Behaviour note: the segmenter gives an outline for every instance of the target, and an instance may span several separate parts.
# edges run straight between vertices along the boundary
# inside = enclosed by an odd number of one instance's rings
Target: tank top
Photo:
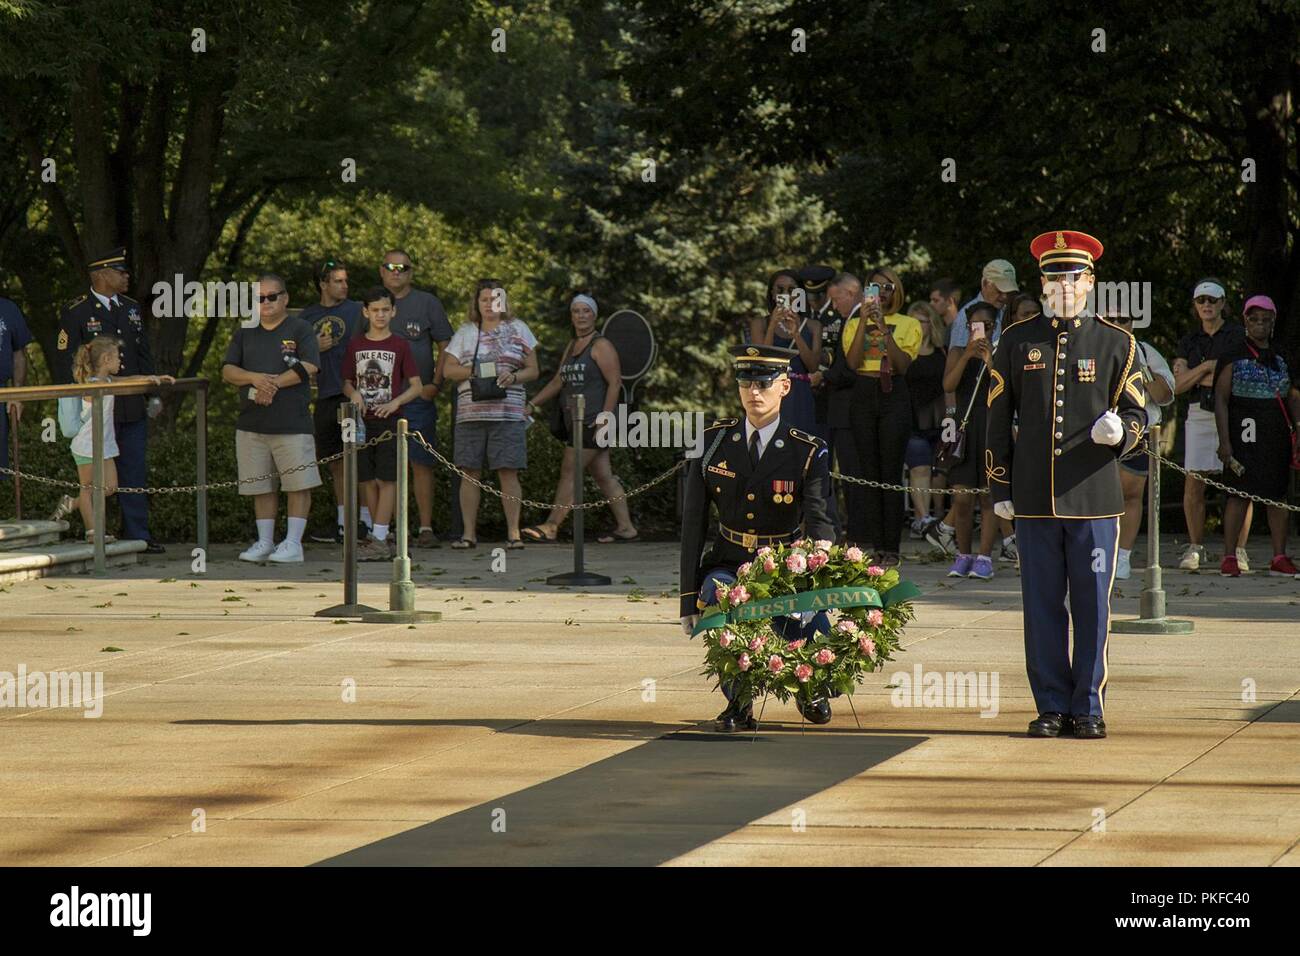
[[[571,357],[559,367],[562,381],[561,399],[566,423],[571,424],[575,399],[578,394],[585,396],[584,425],[594,424],[597,416],[603,409],[607,393],[607,383],[599,367],[591,353],[596,340],[603,336],[596,334],[580,354]]]

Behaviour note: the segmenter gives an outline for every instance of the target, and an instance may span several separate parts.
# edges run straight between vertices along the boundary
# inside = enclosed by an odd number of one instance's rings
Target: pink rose
[[[748,601],[750,596],[746,588],[742,585],[737,585],[731,589],[729,596],[730,603],[733,605],[742,604]]]
[[[828,551],[832,548],[833,544],[830,540],[822,539],[814,542],[814,546],[818,549],[824,551]]]
[[[764,558],[763,568],[766,573],[774,573],[777,569],[777,564],[774,558],[769,556]]]
[[[769,671],[775,674],[780,672],[784,666],[784,661],[780,656],[775,654],[770,656],[767,664]]]
[[[808,569],[814,571],[828,563],[829,557],[826,553],[819,551],[809,556],[807,560]]]
[[[867,622],[872,627],[879,627],[883,622],[883,612],[879,609],[871,609],[867,615]]]
[[[872,565],[867,568],[867,574],[871,577],[879,577],[885,575],[885,570],[883,567],[876,565]]]
[[[725,648],[729,647],[732,643],[734,639],[734,635],[728,630],[724,630],[718,640],[719,645]]]
[[[740,565],[737,571],[738,576],[742,577],[748,575],[752,566],[752,562],[747,562]]]
[[[836,625],[836,629],[841,633],[851,635],[857,633],[858,629],[856,622],[851,619],[845,619],[840,621]]]
[[[857,547],[849,547],[845,553],[845,558],[851,562],[859,562],[864,559],[864,555],[861,549]]]
[[[764,646],[764,639],[760,636],[756,636],[748,643],[749,650],[756,653]]]
[[[766,557],[773,554],[773,549],[769,546],[765,546],[758,549],[756,553],[757,557]]]
[[[742,652],[738,660],[738,667],[743,672],[748,670],[751,666],[751,661],[748,653]]]
[[[804,646],[807,640],[802,638],[797,640],[787,643],[786,648],[787,652],[793,652],[798,650]]]
[[[807,664],[798,664],[795,669],[795,675],[800,682],[807,682],[811,675],[813,670],[811,666]]]
[[[716,587],[715,596],[718,603],[724,602],[727,598],[728,594],[728,590],[725,584],[718,584]]]
[[[860,650],[863,654],[869,657],[874,657],[876,652],[876,647],[873,640],[865,634],[861,634],[858,642]]]
[[[799,551],[794,551],[786,557],[785,562],[787,569],[796,574],[804,573],[807,569],[807,560],[805,555]]]
[[[836,658],[835,654],[828,648],[822,648],[815,656],[816,663],[823,666],[832,663]]]

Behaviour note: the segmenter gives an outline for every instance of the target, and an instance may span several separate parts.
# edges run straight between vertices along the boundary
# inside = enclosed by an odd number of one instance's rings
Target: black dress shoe
[[[1082,739],[1098,739],[1107,737],[1105,724],[1103,718],[1092,716],[1079,716],[1073,718],[1074,737]]]
[[[757,721],[753,718],[752,704],[741,707],[733,701],[715,720],[715,728],[722,733],[733,733],[743,730],[757,730]]]
[[[149,554],[160,554],[165,553],[165,547],[159,543],[151,540],[147,544],[144,553]]]
[[[1028,734],[1032,737],[1057,737],[1071,732],[1073,722],[1069,716],[1055,712],[1047,712],[1041,714],[1028,725]]]
[[[832,716],[830,702],[824,697],[818,697],[807,703],[800,697],[796,697],[796,706],[802,716],[811,723],[817,725],[828,724]]]

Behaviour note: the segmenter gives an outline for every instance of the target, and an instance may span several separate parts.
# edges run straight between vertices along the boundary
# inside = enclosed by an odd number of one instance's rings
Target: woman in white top
[[[1121,518],[1118,552],[1115,575],[1116,579],[1127,580],[1131,575],[1131,552],[1141,525],[1150,459],[1145,444],[1139,443],[1138,447],[1119,462],[1125,510]],[[1175,377],[1167,362],[1156,349],[1146,342],[1139,341],[1137,358],[1142,370],[1147,397],[1146,410],[1149,428],[1161,422],[1160,407],[1173,404]],[[1116,316],[1110,318],[1111,322],[1132,333],[1131,316]]]
[[[99,336],[81,346],[73,360],[73,374],[75,381],[82,384],[108,382],[123,384],[146,381],[156,385],[165,382],[175,382],[172,376],[137,376],[122,378],[114,377],[121,366],[120,344],[116,338],[109,336]],[[93,482],[93,401],[89,396],[81,398],[79,416],[82,425],[71,441],[70,449],[78,469],[80,483],[85,486]],[[117,491],[117,472],[115,460],[119,453],[115,432],[113,395],[104,395],[102,418],[105,498]],[[92,489],[83,487],[76,502],[83,518],[86,540],[93,541],[95,534]],[[114,540],[111,536],[105,536],[105,542]]]

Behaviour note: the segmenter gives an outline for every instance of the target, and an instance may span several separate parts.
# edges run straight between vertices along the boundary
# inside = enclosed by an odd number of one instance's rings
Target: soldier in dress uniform
[[[986,472],[996,514],[1014,520],[1020,552],[1027,673],[1039,715],[1029,726],[1030,736],[1097,738],[1107,736],[1103,717],[1110,596],[1115,574],[1119,518],[1125,510],[1117,461],[1140,443],[1146,426],[1145,393],[1135,340],[1128,331],[1094,315],[1088,305],[1103,244],[1085,233],[1063,230],[1038,235],[1029,246],[1039,263],[1045,292],[1043,313],[1006,326],[993,357],[988,398]],[[1071,618],[1074,635],[1073,661],[1069,649]]]
[[[130,279],[124,248],[120,247],[93,258],[88,264],[91,291],[63,309],[60,317],[54,374],[58,383],[72,384],[72,361],[81,345],[89,342],[99,335],[112,335],[120,341],[121,376],[155,374],[139,303],[125,295]],[[117,396],[113,406],[119,456],[117,460],[118,480],[123,487],[141,487],[147,484],[146,450],[147,436],[146,400],[144,396]],[[151,540],[148,528],[148,504],[147,495],[119,493],[117,497],[122,515],[122,538],[146,541],[146,553],[163,553],[165,547]]]
[[[773,346],[745,345],[730,348],[744,417],[717,420],[705,432],[703,458],[690,462],[684,494],[680,573],[682,626],[689,637],[703,609],[714,602],[717,585],[734,583],[738,566],[754,559],[757,549],[805,537],[830,540],[834,534],[826,512],[826,485],[829,480],[826,442],[781,421],[780,402],[790,390],[789,364],[796,351]],[[716,720],[721,732],[755,728],[751,702],[734,701],[725,683],[722,688],[730,704]],[[792,640],[808,631],[830,629],[824,612],[805,623],[787,617],[773,622],[778,632]],[[831,719],[830,704],[824,696],[798,706],[805,719],[823,725]],[[709,527],[710,502],[718,508],[719,528],[709,553],[700,561]]]

